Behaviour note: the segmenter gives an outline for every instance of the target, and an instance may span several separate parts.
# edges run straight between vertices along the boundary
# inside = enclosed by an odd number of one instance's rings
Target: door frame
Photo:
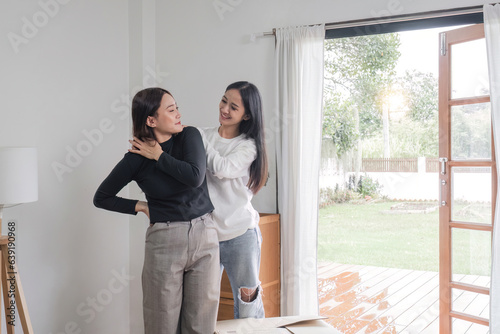
[[[489,95],[470,98],[451,99],[451,45],[484,38],[484,24],[478,24],[441,33],[439,37],[440,49],[439,64],[439,156],[442,160],[439,175],[440,204],[439,215],[440,225],[439,229],[440,255],[439,273],[440,299],[440,334],[447,334],[452,333],[452,319],[454,318],[489,326],[488,319],[459,312],[452,310],[452,289],[456,289],[489,295],[489,288],[452,281],[452,228],[492,232],[497,190],[497,178],[493,137],[491,141],[492,145],[491,160],[463,161],[451,161],[451,125],[450,112],[452,106],[491,102]],[[463,167],[491,167],[492,195],[491,201],[492,209],[492,220],[491,225],[487,224],[453,221],[451,213],[451,181],[451,167]]]

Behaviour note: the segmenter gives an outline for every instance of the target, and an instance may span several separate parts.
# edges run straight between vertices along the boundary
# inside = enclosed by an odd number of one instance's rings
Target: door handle
[[[441,174],[444,175],[446,174],[446,162],[449,160],[446,158],[442,157],[438,159],[441,164]]]

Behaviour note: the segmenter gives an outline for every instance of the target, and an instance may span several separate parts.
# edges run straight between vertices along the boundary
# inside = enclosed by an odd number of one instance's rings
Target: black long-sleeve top
[[[129,214],[136,214],[135,207],[137,200],[122,198],[115,195],[131,181],[136,181],[145,194],[149,206],[150,222],[186,221],[196,218],[213,211],[213,206],[210,200],[205,177],[206,167],[206,155],[201,136],[198,130],[193,127],[185,127],[182,132],[174,136],[166,142],[160,144],[164,152],[157,161],[148,159],[138,154],[128,152],[116,166],[98,188],[94,197],[94,205],[99,208]]]

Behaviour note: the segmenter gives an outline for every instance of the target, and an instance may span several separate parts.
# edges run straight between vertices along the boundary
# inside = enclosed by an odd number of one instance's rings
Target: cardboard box
[[[322,320],[326,317],[314,316],[289,316],[287,317],[282,317],[255,319],[253,318],[226,320],[217,322],[215,334],[281,334],[285,333],[304,334],[308,334],[312,333],[317,334],[343,334]]]

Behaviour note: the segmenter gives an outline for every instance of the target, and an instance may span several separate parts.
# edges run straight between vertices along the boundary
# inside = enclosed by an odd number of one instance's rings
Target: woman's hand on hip
[[[135,210],[137,212],[143,212],[149,218],[150,218],[149,213],[149,207],[147,202],[143,201],[139,201],[136,203]]]
[[[154,160],[158,160],[161,155],[163,151],[161,147],[157,141],[153,141],[147,142],[143,141],[133,136],[133,140],[129,140],[132,146],[128,151],[132,153],[138,154],[148,159]]]

